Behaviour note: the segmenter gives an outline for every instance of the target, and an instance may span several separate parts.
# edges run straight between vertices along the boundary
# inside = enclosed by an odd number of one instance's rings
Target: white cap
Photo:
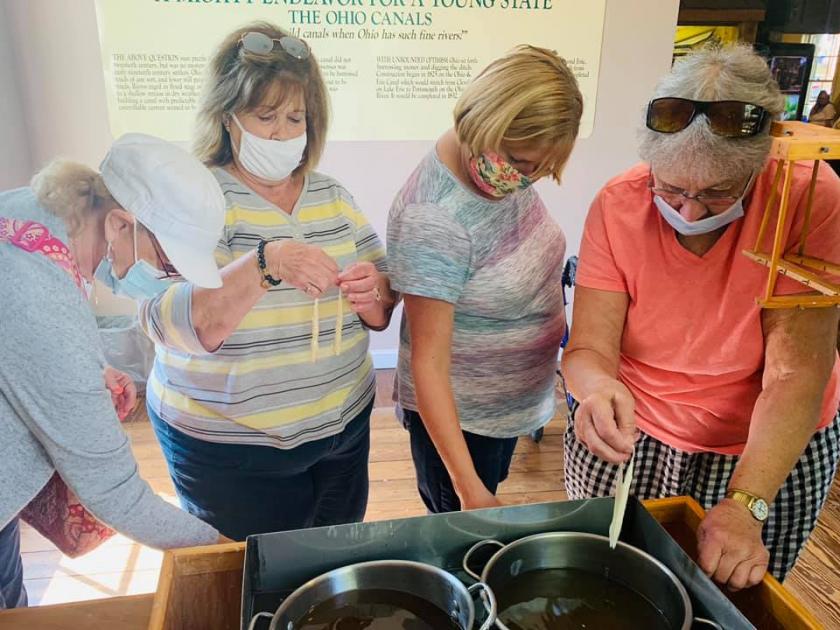
[[[214,254],[224,226],[226,205],[220,186],[210,171],[196,158],[180,147],[156,137],[138,133],[128,133],[114,142],[101,164],[100,169],[105,185],[116,201],[154,235],[179,274],[196,286],[207,288],[222,287],[222,281],[215,259]]]

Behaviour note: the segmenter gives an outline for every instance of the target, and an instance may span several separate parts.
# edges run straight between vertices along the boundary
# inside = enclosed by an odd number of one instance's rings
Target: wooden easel
[[[840,306],[840,285],[825,280],[817,276],[813,271],[827,271],[840,277],[840,264],[815,258],[807,255],[806,248],[817,176],[822,160],[840,159],[840,131],[800,122],[773,122],[771,129],[773,140],[770,157],[780,160],[753,250],[743,250],[744,255],[769,269],[768,279],[764,295],[756,299],[761,308],[810,308]],[[795,254],[784,254],[784,227],[789,210],[790,188],[795,161],[814,161],[801,237]],[[822,295],[773,296],[778,275],[785,275],[819,292]],[[778,200],[778,215],[771,253],[761,253],[760,248]],[[782,190],[779,198],[779,186],[783,179]]]

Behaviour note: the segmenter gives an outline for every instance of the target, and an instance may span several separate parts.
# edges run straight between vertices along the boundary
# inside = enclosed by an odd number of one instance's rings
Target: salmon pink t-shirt
[[[756,298],[764,293],[768,276],[767,268],[745,257],[741,250],[753,248],[778,163],[772,160],[757,178],[752,192],[745,201],[745,216],[729,225],[715,245],[701,258],[679,245],[676,233],[659,214],[648,186],[649,167],[641,163],[607,184],[595,198],[586,221],[576,282],[581,287],[629,293],[629,306],[621,346],[619,378],[634,395],[639,429],[668,445],[687,452],[710,451],[725,454],[740,454],[746,444],[753,407],[762,388],[764,349],[761,314]],[[831,261],[840,261],[840,179],[823,163],[819,171],[806,254]],[[789,219],[783,231],[787,252],[796,250],[801,233],[812,162],[796,164],[792,180]],[[825,427],[837,413],[840,396],[840,362],[836,362],[823,399],[819,428]],[[779,277],[775,295],[788,295],[813,291],[790,278]],[[761,250],[769,253],[776,222],[775,210]],[[822,275],[836,283],[840,278]]]

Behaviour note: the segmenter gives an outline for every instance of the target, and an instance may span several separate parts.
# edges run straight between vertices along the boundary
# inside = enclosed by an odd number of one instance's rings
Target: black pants
[[[368,467],[370,440],[370,416],[373,406],[373,401],[338,434],[286,450],[263,446],[220,444],[198,440],[173,428],[158,417],[152,408],[148,412],[169,467],[170,474],[183,508],[216,528],[226,536],[240,541],[252,534],[282,531],[363,521],[366,510],[369,486]]]
[[[428,510],[433,513],[459,511],[461,507],[460,502],[444,464],[418,413],[410,410],[403,410],[403,421],[410,434],[411,451],[417,478],[418,491]],[[495,493],[499,484],[507,478],[512,457],[518,438],[492,438],[464,431],[463,434],[477,474],[490,492]]]

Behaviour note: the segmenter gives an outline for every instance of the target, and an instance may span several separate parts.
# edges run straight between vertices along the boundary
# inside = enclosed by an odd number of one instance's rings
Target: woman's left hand
[[[759,583],[766,573],[769,561],[769,554],[761,538],[762,524],[756,520],[744,506],[730,499],[724,499],[710,510],[698,528],[698,562],[703,571],[719,583],[734,591],[753,586]]]
[[[361,315],[382,309],[382,302],[380,274],[374,265],[369,262],[359,262],[349,265],[338,277],[338,284],[341,291],[350,304],[353,311]]]
[[[135,384],[127,374],[116,369],[110,366],[106,366],[104,373],[105,384],[110,393],[115,410],[120,420],[124,420],[129,415],[136,405],[137,399],[137,392]]]

